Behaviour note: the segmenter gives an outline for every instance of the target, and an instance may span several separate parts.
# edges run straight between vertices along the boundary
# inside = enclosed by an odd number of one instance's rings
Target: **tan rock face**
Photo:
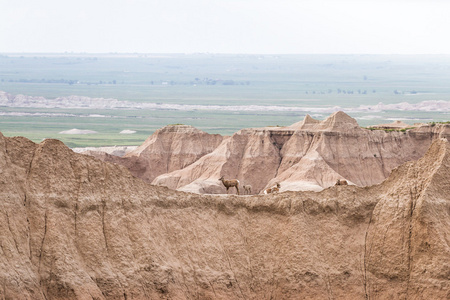
[[[450,248],[450,144],[438,139],[422,159],[399,166],[383,184],[370,187],[336,186],[320,192],[287,192],[265,196],[218,196],[184,193],[150,185],[132,176],[125,167],[102,162],[86,155],[76,154],[56,140],[47,140],[37,145],[23,138],[6,138],[0,135],[0,299],[261,299],[319,299],[328,298],[351,299],[393,298],[446,299],[450,296],[449,264]],[[224,141],[220,147],[225,152],[231,152]],[[266,141],[268,133],[263,131],[261,139]],[[258,145],[251,149],[266,149]]]
[[[450,125],[424,126],[408,131],[386,132],[382,130],[369,130],[360,128],[355,120],[342,112],[336,112],[324,121],[313,120],[309,115],[303,121],[287,127],[248,129],[241,130],[225,141],[216,149],[185,168],[160,175],[151,183],[179,190],[200,193],[226,193],[225,189],[217,179],[221,176],[238,179],[242,185],[250,184],[254,193],[259,193],[278,182],[281,184],[281,191],[291,191],[306,190],[319,191],[331,186],[339,179],[344,179],[352,184],[360,186],[368,186],[379,183],[386,179],[392,170],[407,161],[420,159],[434,140],[441,137],[450,137]]]
[[[447,294],[441,293],[444,298],[450,297],[448,286],[450,282],[450,250],[449,246],[450,212],[450,196],[445,192],[450,183],[450,169],[449,142],[438,142],[433,144],[423,158],[416,162],[409,162],[395,170],[389,178],[383,185],[384,188],[369,224],[367,233],[365,265],[370,272],[366,274],[367,291],[377,295],[381,298],[398,297],[406,298],[439,299],[432,291],[427,289],[431,285],[440,288],[434,277],[446,278],[445,290]],[[389,291],[384,285],[389,282],[396,286],[397,292]],[[422,290],[420,296],[412,294],[411,290]]]
[[[2,137],[0,156],[2,192],[2,253],[1,258],[3,289],[1,296],[15,298],[22,297],[55,299],[95,297],[102,298],[132,297],[143,298],[258,298],[271,293],[274,298],[285,299],[331,297],[340,298],[374,296],[431,296],[437,299],[446,297],[449,285],[445,260],[449,252],[448,244],[449,228],[448,219],[449,145],[444,142],[438,142],[418,164],[411,163],[395,171],[392,177],[383,184],[372,188],[336,187],[320,193],[288,193],[267,197],[213,197],[171,192],[163,188],[151,187],[130,176],[125,169],[72,153],[59,142],[50,140],[37,145],[22,139],[7,139]]]

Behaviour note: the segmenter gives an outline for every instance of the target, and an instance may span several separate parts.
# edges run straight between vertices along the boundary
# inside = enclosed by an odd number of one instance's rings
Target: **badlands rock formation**
[[[353,184],[360,186],[368,186],[379,183],[385,179],[394,168],[407,161],[416,160],[424,155],[433,140],[443,137],[450,137],[450,125],[422,126],[413,130],[393,132],[387,132],[380,130],[370,130],[361,128],[354,119],[342,112],[337,112],[321,122],[308,116],[303,121],[287,127],[271,127],[241,130],[225,141],[211,153],[204,156],[186,168],[158,176],[152,183],[175,189],[198,193],[225,193],[225,189],[217,179],[223,174],[226,178],[236,178],[243,184],[251,184],[254,192],[258,193],[268,187],[272,186],[278,181],[281,185],[281,191],[291,191],[306,190],[319,191],[335,184],[337,179],[344,179]]]
[[[126,166],[134,176],[144,179],[145,181],[152,182],[154,178],[160,175],[184,168],[196,161],[201,157],[213,151],[222,142],[223,136],[216,134],[209,134],[188,125],[169,125],[157,130],[142,145],[120,157],[95,151],[89,151],[86,153],[105,161],[117,163]]]
[[[381,184],[369,187],[334,186],[319,192],[287,192],[266,196],[204,195],[180,192],[148,184],[130,174],[126,168],[73,152],[58,140],[46,140],[37,145],[24,138],[7,138],[0,134],[0,299],[448,299],[450,295],[450,146],[448,141],[437,138],[423,158],[400,166]],[[271,141],[270,132],[260,130],[261,139],[265,144]],[[232,143],[247,143],[245,134],[240,133]],[[271,148],[257,145],[250,150]],[[280,133],[275,139],[280,141],[285,137]]]

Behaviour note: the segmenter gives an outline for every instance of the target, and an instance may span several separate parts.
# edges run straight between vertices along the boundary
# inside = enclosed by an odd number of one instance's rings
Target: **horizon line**
[[[90,54],[99,55],[253,55],[287,56],[290,55],[315,55],[319,56],[324,55],[347,56],[409,56],[450,56],[450,53],[261,53],[253,52],[255,53],[235,52],[88,52],[84,51],[78,52],[74,51],[54,52],[36,52],[32,51],[28,52],[20,52],[10,51],[6,52],[0,51],[0,55],[30,55],[34,54],[61,55],[92,55]]]

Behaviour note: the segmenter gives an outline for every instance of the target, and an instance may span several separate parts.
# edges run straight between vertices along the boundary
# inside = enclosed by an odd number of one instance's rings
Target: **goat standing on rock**
[[[237,191],[237,194],[240,195],[239,192],[239,180],[235,179],[224,179],[224,176],[223,176],[218,180],[222,181],[223,185],[226,187],[227,193],[228,195],[228,189],[231,187],[235,187]]]
[[[252,186],[250,185],[243,185],[244,191],[245,194],[250,195],[252,192]]]

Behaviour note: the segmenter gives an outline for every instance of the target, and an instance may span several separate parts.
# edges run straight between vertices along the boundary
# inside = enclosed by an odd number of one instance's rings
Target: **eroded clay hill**
[[[200,158],[216,149],[223,139],[222,135],[216,134],[209,134],[191,126],[187,125],[169,125],[155,131],[143,144],[123,157],[119,157],[101,152],[96,152],[90,151],[86,153],[104,161],[117,163],[126,166],[134,176],[138,177],[146,181],[151,182],[159,175],[167,173],[184,168],[196,161]]]
[[[338,179],[344,179],[357,186],[368,186],[382,182],[394,168],[407,161],[416,160],[424,155],[433,140],[443,137],[450,137],[450,125],[423,126],[411,130],[387,132],[382,130],[370,130],[361,128],[354,119],[342,112],[336,112],[322,122],[307,116],[303,121],[287,127],[271,127],[241,130],[225,141],[216,149],[185,168],[161,175],[153,180],[153,184],[165,186],[174,189],[198,193],[226,193],[225,189],[218,180],[223,174],[227,178],[236,178],[243,184],[251,185],[255,194],[277,182],[281,183],[281,191],[291,191],[306,190],[319,191],[335,184]]]
[[[450,145],[446,140],[437,139],[423,158],[400,166],[381,184],[369,187],[335,186],[319,192],[287,192],[266,196],[204,195],[179,192],[151,185],[131,175],[125,167],[100,161],[88,156],[74,153],[58,140],[48,140],[35,144],[24,138],[6,138],[0,134],[0,299],[448,299],[450,295]]]

